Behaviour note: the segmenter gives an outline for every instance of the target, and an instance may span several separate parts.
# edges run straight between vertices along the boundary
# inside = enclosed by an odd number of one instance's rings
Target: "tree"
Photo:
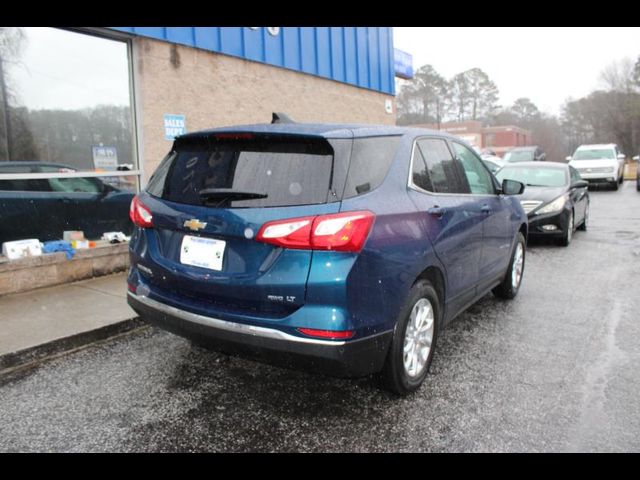
[[[410,83],[403,87],[398,96],[398,109],[399,113],[398,124],[423,123],[439,123],[443,120],[445,102],[448,95],[447,82],[431,65],[424,65],[418,69]]]
[[[466,120],[487,120],[496,111],[499,95],[499,91],[495,83],[491,81],[487,74],[479,68],[474,68],[458,74],[454,76],[450,83],[451,96],[450,107],[450,112],[458,122]]]
[[[2,110],[0,114],[0,159],[10,160],[14,156],[12,152],[12,146],[14,134],[12,132],[12,114],[10,111],[9,101],[13,96],[7,77],[5,65],[7,61],[12,61],[19,56],[24,46],[25,33],[22,29],[14,27],[0,27],[0,107]]]
[[[471,120],[486,119],[496,110],[499,97],[499,90],[493,81],[491,81],[487,74],[479,68],[474,68],[464,72],[468,80],[471,108]]]
[[[450,92],[451,92],[449,106],[449,112],[457,122],[461,122],[467,119],[469,108],[470,89],[467,77],[464,72],[455,75],[451,80],[449,84]]]
[[[598,90],[581,99],[568,101],[563,108],[563,128],[569,140],[569,144],[572,149],[583,143],[617,143],[625,154],[630,154],[638,151],[638,129],[640,125],[640,94],[635,92],[625,92],[614,90]]]
[[[538,108],[529,98],[521,97],[516,100],[510,109],[513,113],[518,123],[526,128],[539,119],[541,114]]]
[[[636,88],[640,88],[640,56],[639,56],[635,63],[634,68],[632,73],[633,77],[633,81],[636,87]]]
[[[635,68],[633,61],[629,58],[623,58],[623,59],[612,62],[608,65],[600,72],[599,79],[607,91],[615,91],[629,93],[635,90],[638,85],[634,82]]]

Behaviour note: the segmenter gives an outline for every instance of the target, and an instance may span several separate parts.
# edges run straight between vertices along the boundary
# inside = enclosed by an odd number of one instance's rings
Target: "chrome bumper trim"
[[[200,324],[212,328],[229,331],[236,333],[272,339],[308,344],[334,346],[341,346],[347,343],[344,341],[333,341],[299,337],[288,334],[276,329],[255,326],[222,320],[193,313],[156,301],[145,296],[133,294],[131,291],[126,293],[139,302],[151,308],[186,321]]]

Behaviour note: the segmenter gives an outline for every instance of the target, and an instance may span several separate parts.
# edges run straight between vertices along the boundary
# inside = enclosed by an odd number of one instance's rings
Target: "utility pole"
[[[3,64],[3,60],[0,56],[0,87],[2,90],[3,114],[4,130],[6,134],[6,148],[5,155],[7,160],[11,161],[12,157],[11,138],[11,126],[9,108],[7,95],[5,78]]]

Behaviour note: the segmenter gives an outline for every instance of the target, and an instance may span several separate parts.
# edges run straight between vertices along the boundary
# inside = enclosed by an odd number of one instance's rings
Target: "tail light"
[[[263,225],[256,236],[256,240],[285,248],[341,251],[350,252],[360,252],[368,236],[376,216],[370,211],[355,211],[335,214],[296,218],[268,222]]]
[[[152,219],[152,215],[150,211],[139,199],[136,194],[131,202],[129,215],[132,222],[136,225],[143,228],[148,228],[153,227]]]

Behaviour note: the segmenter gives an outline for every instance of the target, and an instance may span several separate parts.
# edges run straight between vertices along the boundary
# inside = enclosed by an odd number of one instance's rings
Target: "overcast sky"
[[[520,97],[529,97],[542,111],[559,115],[561,106],[568,97],[579,98],[602,86],[599,80],[599,72],[612,62],[627,57],[636,60],[640,55],[640,27],[394,27],[394,46],[413,55],[414,71],[426,64],[430,64],[442,75],[447,78],[470,68],[480,67],[494,81],[500,92],[500,103],[507,107]]]
[[[25,41],[20,56],[8,64],[10,87],[16,98],[12,102],[33,109],[77,109],[105,104],[122,106],[129,104],[129,82],[127,48],[125,43],[112,41],[88,35],[81,35],[58,29],[42,27],[24,27]]]
[[[640,27],[394,27],[394,46],[412,54],[414,69],[429,63],[442,75],[448,78],[467,69],[478,67],[485,71],[498,87],[501,95],[500,103],[507,107],[520,97],[528,97],[544,112],[559,114],[562,103],[569,97],[578,98],[601,86],[598,76],[601,70],[612,62],[626,57],[635,60],[640,56]],[[129,103],[127,54],[125,44],[48,28],[26,28],[27,40],[19,63],[7,64],[18,102],[31,108],[57,108],[74,109],[106,103],[124,105]]]

